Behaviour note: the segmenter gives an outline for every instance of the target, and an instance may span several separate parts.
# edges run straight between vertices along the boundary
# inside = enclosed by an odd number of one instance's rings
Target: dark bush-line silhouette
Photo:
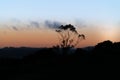
[[[27,55],[23,56],[23,58],[14,58],[10,57],[8,58],[6,57],[0,58],[0,68],[1,72],[0,73],[7,73],[0,76],[5,75],[9,75],[11,74],[11,76],[8,76],[14,78],[16,75],[16,78],[28,78],[30,77],[30,75],[34,77],[48,77],[53,72],[54,73],[56,73],[60,71],[65,71],[64,69],[60,70],[59,69],[58,67],[63,66],[69,66],[69,67],[74,65],[75,66],[80,66],[84,64],[119,64],[120,62],[120,42],[116,42],[114,43],[108,40],[97,44],[95,47],[91,47],[91,49],[83,48],[69,49],[69,54],[64,53],[67,51],[62,51],[65,49],[55,48],[49,48],[37,49],[32,55],[31,53]],[[17,48],[9,48],[13,51],[15,50],[12,50]],[[0,49],[0,51],[1,53],[4,49]],[[25,48],[23,49],[27,49],[29,48]],[[8,50],[7,48],[6,50]],[[19,50],[18,48],[17,50]],[[47,75],[48,73],[49,75]],[[32,77],[31,79],[33,79]],[[31,51],[31,48],[30,49]],[[64,55],[65,54],[67,55]],[[23,76],[20,76],[21,75]],[[29,77],[28,76],[29,74]]]

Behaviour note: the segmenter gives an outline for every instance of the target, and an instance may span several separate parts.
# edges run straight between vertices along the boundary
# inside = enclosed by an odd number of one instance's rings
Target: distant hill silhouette
[[[21,59],[25,56],[32,54],[33,54],[37,51],[41,49],[39,48],[34,48],[22,47],[18,48],[10,47],[6,47],[1,49],[0,50],[0,58],[12,58]]]
[[[66,51],[67,49],[61,49],[57,48],[59,49],[53,48],[45,49],[37,51],[36,53],[25,57],[24,60],[27,64],[27,62],[31,64],[33,63],[40,64],[59,64],[57,65],[66,64],[75,64],[73,65],[78,64],[76,65],[81,64],[99,64],[112,63],[116,63],[120,61],[118,57],[120,57],[120,42],[112,43],[114,42],[109,41],[106,41],[99,43],[95,46],[94,47],[78,48],[72,51],[69,51],[70,49],[69,50],[68,48],[69,53],[66,53]],[[59,52],[62,52],[62,54],[59,54]]]
[[[86,61],[85,63],[91,63],[95,62],[97,63],[101,62],[99,63],[104,63],[106,60],[109,61],[109,62],[111,61],[107,60],[109,58],[107,57],[113,57],[109,59],[113,59],[114,57],[118,57],[120,54],[120,42],[117,42],[113,43],[113,42],[108,40],[108,41],[101,42],[99,43],[95,46],[94,47],[92,46],[87,47],[83,48],[70,49],[64,48],[28,48],[24,47],[18,48],[9,47],[8,49],[8,47],[0,49],[0,58],[5,60],[6,59],[21,59],[19,60],[26,62],[27,64],[27,62],[32,64],[32,62],[39,63],[37,64],[44,63],[44,64],[51,63],[58,64],[59,62],[61,63],[65,63],[67,61],[69,63],[70,63],[69,60],[72,60],[76,62],[80,61],[81,64],[83,60],[83,62]],[[92,59],[93,61],[93,62],[91,61]],[[98,60],[99,62],[97,62]]]
[[[22,78],[23,80],[24,76],[26,78],[34,79],[29,77],[31,76],[36,77],[44,77],[49,76],[46,74],[51,74],[53,72],[55,73],[61,71],[65,71],[64,69],[60,70],[59,69],[58,67],[63,66],[69,66],[69,67],[74,65],[75,66],[80,66],[84,64],[116,64],[120,63],[120,42],[117,42],[113,43],[113,42],[108,40],[108,41],[101,42],[94,46],[95,47],[91,46],[83,48],[70,49],[64,48],[41,48],[43,49],[37,48],[24,48],[26,47],[20,48],[6,48],[0,49],[0,67],[1,71],[0,73],[2,73],[4,72],[8,74],[1,74],[4,75],[9,75],[11,71],[12,72],[14,73],[9,77],[14,77],[13,75],[16,75],[16,78]],[[21,75],[23,76],[18,76]]]

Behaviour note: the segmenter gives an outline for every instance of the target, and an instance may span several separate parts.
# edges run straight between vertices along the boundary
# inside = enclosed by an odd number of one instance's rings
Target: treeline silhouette
[[[24,62],[26,63],[35,64],[33,63],[40,64],[59,64],[57,65],[62,64],[83,64],[81,63],[86,64],[102,64],[111,63],[109,64],[114,63],[118,63],[120,60],[119,61],[120,53],[120,42],[116,42],[114,43],[108,40],[109,41],[106,41],[99,43],[95,46],[93,47],[72,49],[68,48],[48,48],[37,51],[35,54],[29,55],[25,57],[24,58]],[[89,49],[90,48],[92,49]]]
[[[120,42],[116,42],[114,43],[108,40],[97,44],[97,45],[93,47],[79,48],[75,49],[67,48],[56,48],[58,47],[52,48],[34,49],[33,48],[33,53],[28,54],[24,56],[22,57],[24,58],[14,58],[6,57],[0,58],[0,70],[1,68],[0,74],[1,72],[3,76],[4,75],[9,76],[5,78],[13,78],[13,77],[17,79],[17,78],[21,79],[20,78],[24,79],[26,78],[30,78],[30,80],[32,80],[31,76],[32,77],[36,78],[39,77],[44,77],[49,76],[46,73],[52,74],[52,72],[57,72],[57,70],[60,71],[58,68],[58,67],[69,66],[69,67],[75,65],[73,66],[78,66],[84,64],[118,64],[120,61]],[[6,49],[0,49],[0,54],[6,50],[11,51],[9,50],[5,48]],[[12,53],[14,49],[18,51],[19,54],[19,49],[13,48],[11,49],[10,47]],[[25,51],[26,53],[25,48],[23,48],[21,49]],[[32,52],[30,47],[30,52]],[[28,50],[27,52],[29,52]]]

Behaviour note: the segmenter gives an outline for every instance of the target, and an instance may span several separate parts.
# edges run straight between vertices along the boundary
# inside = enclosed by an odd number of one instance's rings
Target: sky
[[[109,39],[113,41],[118,41],[120,40],[119,33],[120,27],[119,29],[120,21],[120,4],[120,0],[1,0],[0,3],[0,47],[11,46],[16,46],[14,47],[21,46],[40,47],[49,47],[57,43],[56,34],[55,32],[54,34],[54,30],[50,30],[46,27],[52,27],[47,25],[45,25],[47,20],[50,24],[57,23],[71,24],[75,25],[80,32],[86,35],[87,39],[84,41],[80,43],[82,44],[78,46],[81,47],[94,45],[101,41],[103,41]],[[86,27],[80,27],[81,23],[86,25]],[[48,41],[48,35],[49,36],[49,40],[51,41]],[[29,28],[27,27],[30,26]]]

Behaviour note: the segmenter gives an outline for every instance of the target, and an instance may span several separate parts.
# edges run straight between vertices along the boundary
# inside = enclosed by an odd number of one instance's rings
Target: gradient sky
[[[120,15],[120,0],[1,0],[0,3],[0,45],[1,47],[10,46],[24,46],[41,47],[50,46],[57,43],[56,34],[51,30],[41,29],[41,30],[37,28],[35,29],[31,28],[31,29],[19,30],[16,29],[16,31],[11,29],[9,25],[13,25],[22,25],[22,29],[27,26],[24,24],[28,24],[29,21],[39,21],[41,24],[44,23],[44,20],[58,21],[62,22],[69,23],[77,25],[81,22],[81,20],[87,24],[88,26],[84,28],[78,27],[78,31],[79,30],[84,34],[88,37],[87,38],[85,41],[81,42],[81,46],[87,46],[94,45],[99,42],[102,41],[109,39],[113,41],[118,41],[120,40],[119,33],[120,27],[119,29]],[[47,40],[48,36],[50,41]],[[41,27],[45,27],[44,25]],[[17,27],[19,27],[21,28],[20,26]],[[52,41],[54,42],[49,42]],[[6,26],[7,24],[7,28]]]

